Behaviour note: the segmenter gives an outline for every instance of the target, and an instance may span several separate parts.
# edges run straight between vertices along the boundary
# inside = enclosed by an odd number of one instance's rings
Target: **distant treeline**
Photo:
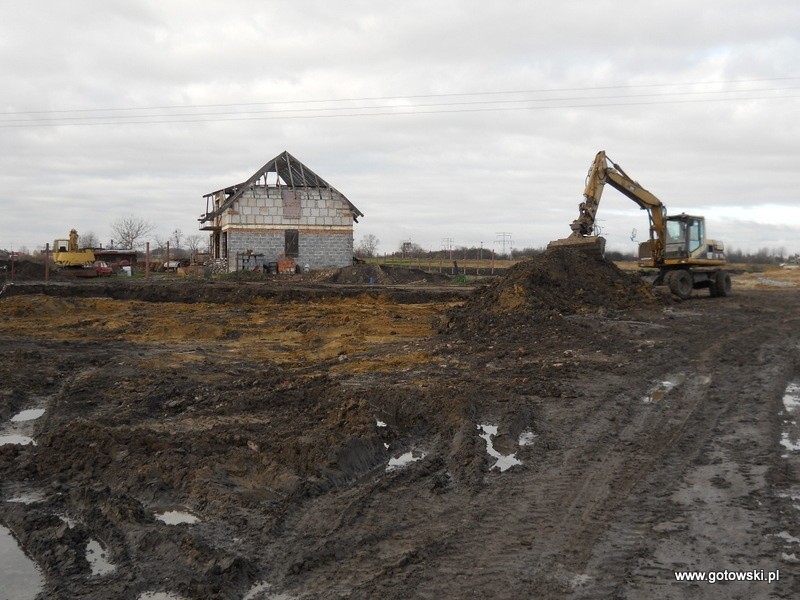
[[[491,248],[471,247],[461,247],[452,249],[426,250],[417,244],[405,242],[395,253],[383,255],[387,258],[408,259],[423,259],[440,261],[479,260],[487,260],[493,257],[497,260],[517,259],[536,256],[544,252],[545,248],[532,248],[514,249],[504,254],[495,251]],[[800,258],[797,254],[790,255],[782,248],[777,249],[763,248],[755,252],[728,248],[726,252],[728,261],[732,263],[771,264],[778,264],[790,262],[798,262]],[[607,250],[605,255],[607,259],[614,261],[637,261],[637,256],[632,252],[626,252]]]

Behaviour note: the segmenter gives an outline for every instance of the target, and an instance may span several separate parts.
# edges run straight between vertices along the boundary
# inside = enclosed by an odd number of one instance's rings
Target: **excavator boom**
[[[605,185],[608,184],[632,200],[648,213],[650,221],[651,252],[654,260],[658,261],[663,258],[665,243],[665,229],[666,209],[657,197],[628,176],[620,166],[609,159],[603,150],[596,154],[589,170],[583,195],[584,199],[579,206],[579,216],[570,226],[572,233],[566,238],[550,242],[549,247],[570,247],[602,253],[605,245],[605,239],[594,234],[597,212]]]

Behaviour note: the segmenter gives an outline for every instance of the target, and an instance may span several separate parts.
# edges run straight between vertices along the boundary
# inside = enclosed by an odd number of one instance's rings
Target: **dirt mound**
[[[45,269],[44,264],[28,260],[15,260],[13,266],[14,273],[13,278],[15,281],[20,280],[43,280],[45,277]],[[12,275],[12,265],[10,260],[0,260],[0,281],[11,281]]]
[[[503,277],[476,291],[464,305],[449,312],[447,327],[459,331],[484,332],[488,329],[524,326],[532,322],[552,321],[564,315],[652,306],[658,301],[651,287],[639,278],[624,272],[611,262],[599,257],[592,257],[571,248],[555,248],[531,259],[518,263]]]
[[[372,264],[358,264],[340,269],[327,278],[329,283],[352,284],[379,284],[383,285],[394,284],[447,283],[450,278],[444,274],[429,273],[419,269]]]

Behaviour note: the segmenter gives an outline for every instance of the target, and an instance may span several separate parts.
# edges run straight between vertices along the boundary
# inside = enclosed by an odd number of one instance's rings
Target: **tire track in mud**
[[[623,500],[616,515],[609,513],[609,528],[594,546],[587,546],[585,572],[570,597],[576,599],[632,597],[670,598],[675,593],[689,592],[698,597],[697,590],[675,588],[674,566],[659,565],[645,557],[652,556],[659,534],[683,530],[686,526],[672,501],[671,496],[697,460],[710,452],[709,447],[718,446],[721,424],[731,420],[746,399],[747,390],[772,391],[775,398],[779,398],[780,381],[786,380],[791,357],[772,364],[765,357],[783,353],[796,342],[777,342],[775,332],[766,324],[754,319],[754,324],[713,336],[715,341],[699,352],[696,358],[688,357],[696,373],[712,373],[708,385],[688,385],[682,394],[680,415],[671,419],[673,425],[662,430],[663,451],[657,452],[658,438],[650,445],[654,450],[646,464],[655,467],[652,472],[640,471],[640,478],[632,480],[631,495]],[[740,353],[745,342],[751,353],[731,366],[724,365],[726,355]],[[730,598],[731,590],[709,587],[704,590],[712,595],[703,597]],[[634,587],[631,597],[627,594],[635,578],[639,587],[644,580],[645,590]],[[754,378],[753,373],[759,364],[764,366],[763,374]],[[762,410],[766,418],[775,411]],[[790,322],[797,324],[799,320],[795,316]],[[755,597],[750,589],[747,597]],[[768,446],[770,440],[760,440]]]
[[[646,541],[662,497],[672,489],[715,432],[715,427],[731,406],[718,395],[743,388],[751,378],[737,366],[720,368],[722,357],[745,340],[760,347],[770,342],[772,336],[761,323],[724,332],[694,354],[697,344],[708,341],[704,336],[675,361],[691,366],[691,375],[662,401],[638,404],[634,418],[611,437],[601,435],[589,445],[567,450],[560,461],[497,476],[497,503],[480,501],[484,504],[503,506],[502,512],[471,510],[474,525],[451,536],[454,547],[471,548],[465,538],[473,538],[480,551],[435,558],[433,571],[450,574],[458,573],[469,583],[462,588],[493,597],[515,597],[524,592],[542,598],[561,598],[573,593],[580,598],[610,597],[630,571],[632,562],[646,547]],[[614,540],[603,547],[602,558],[590,568],[591,576],[584,573],[599,541],[626,503],[640,503],[656,494],[647,511],[638,518],[612,532]],[[578,426],[585,429],[589,420],[605,421],[611,404],[602,399],[587,409],[589,416]],[[437,586],[431,578],[423,578],[415,588],[420,597],[434,597]],[[675,340],[689,340],[696,325],[690,322],[668,333]],[[466,565],[482,565],[467,574]],[[503,581],[508,583],[508,596],[503,593]],[[511,533],[513,538],[497,539]],[[680,343],[672,344],[679,353]]]

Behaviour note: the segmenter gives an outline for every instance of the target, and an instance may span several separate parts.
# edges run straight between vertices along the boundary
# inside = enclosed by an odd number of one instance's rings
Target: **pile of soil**
[[[43,280],[45,277],[45,269],[44,264],[28,260],[15,260],[13,265],[14,275],[14,280]],[[12,265],[10,260],[0,260],[0,281],[11,281],[12,269]],[[54,270],[51,269],[51,275]]]
[[[446,275],[438,273],[429,273],[420,269],[371,264],[358,264],[337,270],[326,279],[326,282],[344,284],[378,284],[382,285],[401,284],[448,283],[451,279]]]
[[[548,250],[542,254],[517,264],[503,277],[476,291],[463,306],[452,309],[448,315],[447,328],[466,333],[484,333],[492,329],[525,328],[529,323],[548,321],[562,321],[563,315],[631,309],[656,305],[658,300],[651,286],[636,276],[624,272],[612,263],[598,256],[591,256],[574,249],[561,247]]]

